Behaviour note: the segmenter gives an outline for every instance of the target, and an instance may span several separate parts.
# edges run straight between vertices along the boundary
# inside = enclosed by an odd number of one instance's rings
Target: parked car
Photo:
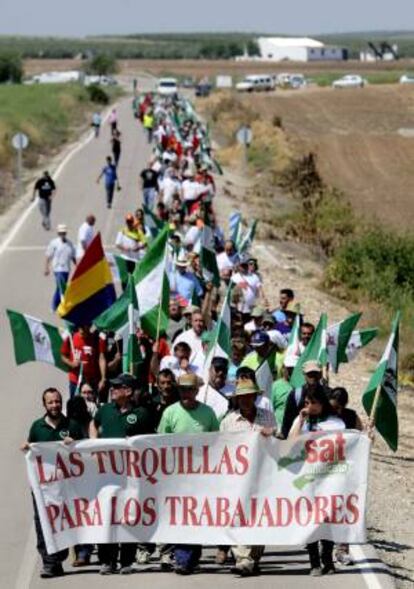
[[[337,89],[350,88],[363,88],[367,84],[367,80],[358,75],[346,75],[332,83],[332,87]]]
[[[306,87],[307,83],[307,81],[303,74],[292,74],[290,77],[289,81],[288,86],[289,87],[293,89],[298,89]]]
[[[404,75],[400,77],[399,82],[401,84],[410,84],[414,83],[414,74],[404,74]]]
[[[157,93],[162,96],[171,96],[177,94],[178,90],[177,81],[175,78],[162,78],[158,80]]]
[[[101,75],[86,75],[84,78],[84,85],[87,86],[93,85],[108,86],[113,86],[117,85],[117,82],[114,77]]]
[[[275,86],[274,80],[271,76],[265,75],[250,75],[245,77],[243,81],[236,84],[236,90],[239,92],[267,91],[273,90]]]
[[[212,87],[210,83],[201,83],[201,82],[196,86],[195,91],[195,96],[198,97],[208,97],[210,93]]]

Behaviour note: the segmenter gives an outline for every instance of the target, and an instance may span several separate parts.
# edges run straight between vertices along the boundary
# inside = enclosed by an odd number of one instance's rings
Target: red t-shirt
[[[76,355],[82,363],[83,370],[82,379],[92,385],[97,385],[101,378],[99,366],[99,357],[100,353],[106,353],[107,346],[105,337],[101,337],[96,332],[83,337],[78,331],[72,336],[73,342],[73,349],[70,342],[70,338],[66,338],[63,342],[61,349],[61,354],[65,356],[71,361],[74,359],[73,354],[74,349]],[[79,378],[80,367],[69,371],[69,381],[76,384]]]

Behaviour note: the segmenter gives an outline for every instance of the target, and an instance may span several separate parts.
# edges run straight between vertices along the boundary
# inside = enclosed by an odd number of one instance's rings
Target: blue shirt
[[[105,185],[108,186],[115,184],[117,177],[116,167],[112,164],[109,164],[104,167],[102,171],[105,178]]]
[[[200,283],[198,279],[194,274],[190,272],[186,272],[182,274],[178,272],[172,272],[170,275],[170,287],[173,292],[178,294],[188,301],[190,302],[195,289],[197,296],[201,297],[203,294],[203,290]]]

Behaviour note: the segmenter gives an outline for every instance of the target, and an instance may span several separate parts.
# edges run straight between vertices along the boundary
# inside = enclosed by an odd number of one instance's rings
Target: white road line
[[[364,581],[368,589],[384,589],[384,585],[381,581],[377,573],[372,570],[373,567],[371,563],[367,563],[366,569],[363,561],[368,559],[369,557],[364,550],[362,546],[358,545],[353,545],[349,547],[352,556],[355,561],[362,561],[363,566],[358,566],[358,570]],[[378,557],[378,564],[383,566],[385,576],[387,573],[387,569],[385,564]]]
[[[31,581],[36,564],[37,558],[37,553],[34,549],[36,542],[34,524],[32,523],[21,559],[21,564],[19,568],[15,584],[15,589],[29,589]]]
[[[4,253],[10,244],[24,224],[36,206],[38,204],[34,200],[25,210],[15,223],[3,241],[0,245],[0,256]],[[94,138],[94,132],[89,132],[85,138],[76,144],[72,150],[66,155],[53,174],[54,179],[58,178],[69,161]],[[110,110],[108,109],[104,117],[102,122],[105,123],[109,116]]]

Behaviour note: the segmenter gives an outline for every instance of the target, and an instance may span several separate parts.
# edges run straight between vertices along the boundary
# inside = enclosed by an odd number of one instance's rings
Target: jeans
[[[106,193],[106,197],[107,207],[110,208],[111,208],[112,204],[115,187],[115,184],[107,184],[105,185]]]
[[[39,196],[38,202],[39,210],[41,214],[42,218],[42,225],[46,230],[50,230],[51,224],[50,218],[51,208],[51,199],[49,198],[40,198]]]
[[[37,549],[42,559],[42,562],[45,569],[51,570],[62,563],[68,556],[69,552],[67,549],[54,553],[48,554],[44,537],[37,508],[33,494],[32,496],[34,512],[34,521],[35,529],[37,540]]]
[[[54,272],[55,279],[56,283],[56,289],[53,296],[52,303],[52,308],[55,312],[61,301],[61,299],[65,291],[69,276],[69,272]]]
[[[81,559],[87,561],[89,561],[91,555],[93,550],[93,545],[91,544],[82,544],[80,545],[75,545],[74,549],[75,551],[76,557],[77,559]]]
[[[131,566],[135,560],[137,545],[136,543],[124,543],[120,544],[98,544],[98,555],[100,563],[115,566],[118,560],[118,553],[119,555],[121,567]]]
[[[202,551],[202,545],[186,544],[177,544],[174,551],[176,566],[192,571],[197,565],[200,559]]]
[[[152,211],[154,207],[157,193],[155,188],[151,187],[152,188],[143,188],[143,201],[145,206]]]

